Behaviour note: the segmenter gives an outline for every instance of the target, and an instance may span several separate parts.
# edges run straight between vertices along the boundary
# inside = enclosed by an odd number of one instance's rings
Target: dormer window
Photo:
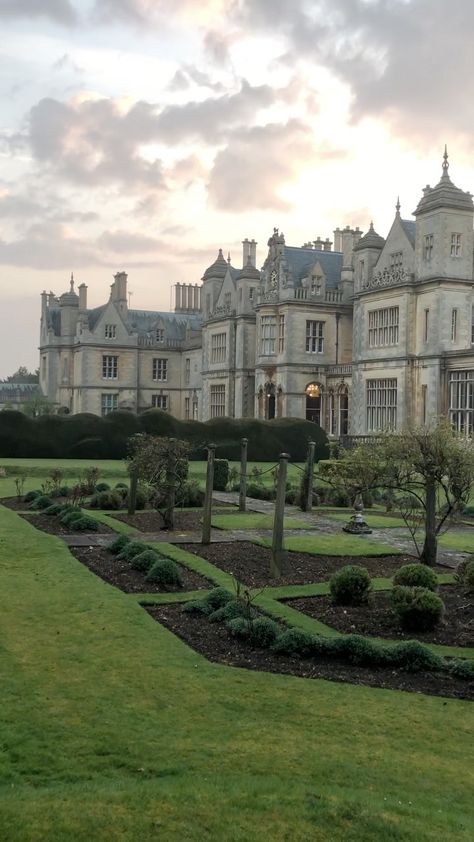
[[[231,306],[231,294],[232,293],[228,292],[224,294],[224,303],[225,307],[230,308]]]
[[[114,324],[106,324],[105,327],[105,338],[112,339],[116,338],[116,325]]]
[[[163,328],[157,328],[155,331],[155,338],[156,342],[160,342],[158,343],[164,342],[165,334],[165,332]]]
[[[399,251],[394,253],[390,254],[390,265],[392,269],[398,269],[402,268],[403,262],[403,252]]]
[[[461,257],[462,249],[462,241],[460,233],[451,233],[451,247],[450,251],[451,257]]]
[[[322,280],[320,276],[312,276],[311,281],[311,295],[316,296],[321,295],[321,286],[322,288],[321,280]]]
[[[424,260],[429,261],[431,260],[433,249],[433,242],[434,238],[433,234],[428,234],[424,236],[424,241],[423,252]]]

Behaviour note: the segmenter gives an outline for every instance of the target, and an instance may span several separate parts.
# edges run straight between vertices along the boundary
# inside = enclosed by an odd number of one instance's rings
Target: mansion
[[[300,247],[286,245],[284,234],[274,228],[262,268],[257,268],[255,240],[243,240],[242,266],[236,269],[220,250],[214,263],[205,270],[201,284],[179,283],[174,286],[174,312],[130,310],[126,273],[116,273],[108,302],[94,309],[88,309],[85,283],[60,295],[41,293],[40,383],[42,392],[61,412],[106,414],[119,408],[140,412],[155,406],[183,419],[205,420],[222,416],[267,418],[300,416],[321,425],[330,436],[366,435],[388,428],[399,429],[406,423],[424,424],[446,415],[458,430],[474,431],[474,271],[473,202],[471,194],[456,187],[450,179],[446,152],[438,185],[425,187],[412,220],[402,219],[399,202],[386,240],[371,225],[365,234],[357,228],[336,229],[333,240],[319,238]]]

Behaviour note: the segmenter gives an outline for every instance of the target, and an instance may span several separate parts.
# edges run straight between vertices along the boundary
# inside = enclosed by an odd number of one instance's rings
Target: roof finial
[[[446,175],[448,174],[448,170],[449,166],[448,159],[447,145],[445,143],[445,147],[444,151],[442,169],[443,167],[443,174]]]
[[[71,272],[70,285],[70,292],[73,293],[74,291],[74,277],[73,272]]]
[[[396,212],[398,216],[400,213],[400,208],[401,208],[399,196],[397,198],[396,208]]]
[[[374,228],[373,221],[370,222],[369,231],[374,231]]]
[[[230,266],[231,261],[230,250],[228,253],[227,261]]]

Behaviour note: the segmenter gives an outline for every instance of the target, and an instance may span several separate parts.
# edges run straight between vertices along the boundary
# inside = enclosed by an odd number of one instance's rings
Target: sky
[[[257,265],[264,263],[268,238],[277,226],[290,246],[329,236],[336,227],[357,226],[366,231],[372,219],[379,234],[387,235],[399,195],[404,218],[410,218],[425,185],[439,181],[444,143],[448,145],[451,177],[458,187],[474,191],[474,100],[472,96],[474,3],[470,0],[218,0],[0,0],[0,379],[23,365],[36,369],[41,290],[61,293],[69,287],[70,274],[88,285],[89,307],[105,303],[114,272],[128,271],[132,308],[169,309],[171,286],[177,282],[197,283],[221,247],[235,266],[242,266],[242,239],[257,239]]]

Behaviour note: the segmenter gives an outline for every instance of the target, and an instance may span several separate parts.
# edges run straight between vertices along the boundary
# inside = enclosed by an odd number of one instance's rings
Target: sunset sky
[[[36,368],[41,290],[65,291],[72,270],[78,283],[87,283],[90,307],[105,302],[114,271],[128,271],[133,308],[169,309],[171,285],[178,281],[197,282],[221,246],[236,266],[241,265],[241,240],[256,238],[258,265],[265,259],[267,240],[274,226],[282,229],[289,245],[332,236],[333,228],[349,224],[366,230],[372,218],[379,234],[387,235],[399,194],[403,216],[410,217],[425,185],[439,181],[444,143],[448,144],[451,177],[458,186],[474,192],[474,99],[472,95],[474,3],[468,0],[190,0],[0,0],[1,43],[0,220],[1,305],[0,310],[0,378],[9,375],[20,365]]]

